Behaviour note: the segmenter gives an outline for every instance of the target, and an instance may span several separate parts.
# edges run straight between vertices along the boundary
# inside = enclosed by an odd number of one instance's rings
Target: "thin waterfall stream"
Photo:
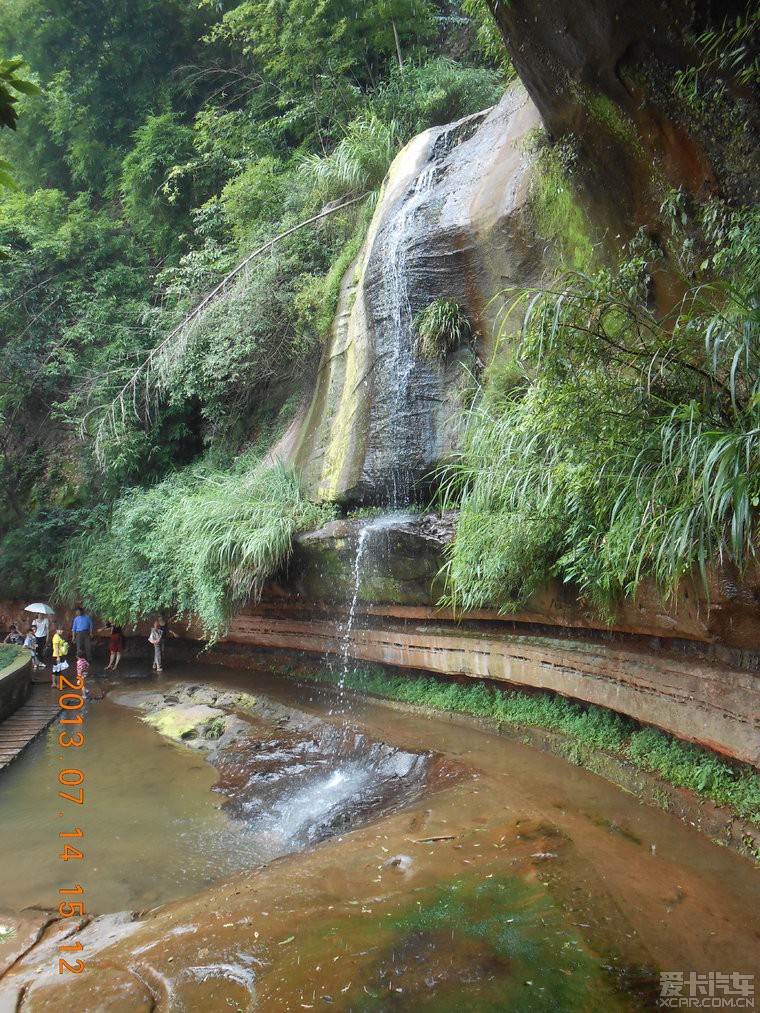
[[[397,511],[381,515],[361,522],[356,541],[356,549],[351,569],[352,577],[352,595],[345,621],[338,626],[342,671],[338,686],[338,706],[342,709],[345,705],[344,683],[351,666],[351,648],[358,606],[360,599],[365,564],[373,549],[374,536],[391,530],[410,516],[407,511]],[[389,551],[385,542],[385,550]]]
[[[410,264],[409,252],[415,217],[424,203],[435,179],[435,165],[427,165],[418,175],[399,212],[391,221],[384,247],[384,299],[390,310],[388,321],[390,332],[389,348],[391,353],[388,361],[393,399],[392,411],[389,420],[389,442],[395,453],[396,460],[391,470],[389,495],[391,508],[398,509],[407,505],[412,497],[413,473],[406,462],[408,455],[406,443],[408,439],[412,377],[417,364],[413,339],[414,317],[410,296],[409,274]]]

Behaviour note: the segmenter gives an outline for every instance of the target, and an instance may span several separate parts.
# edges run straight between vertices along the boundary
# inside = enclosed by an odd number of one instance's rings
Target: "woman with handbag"
[[[154,655],[153,670],[160,673],[163,670],[162,665],[163,660],[162,651],[163,638],[164,632],[161,626],[159,618],[153,624],[148,638],[149,642],[154,648]]]

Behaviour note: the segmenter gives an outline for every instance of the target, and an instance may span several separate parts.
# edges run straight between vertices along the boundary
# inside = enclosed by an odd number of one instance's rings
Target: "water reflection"
[[[168,741],[140,720],[136,712],[107,701],[89,703],[84,713],[85,742],[72,761],[84,773],[84,802],[81,806],[59,800],[60,750],[57,724],[0,778],[0,793],[5,859],[0,870],[0,910],[17,911],[30,906],[53,911],[60,902],[59,889],[76,881],[84,886],[88,913],[147,908],[189,894],[219,879],[264,864],[271,859],[360,824],[380,812],[399,807],[418,797],[427,785],[431,754],[417,755],[372,741],[347,729],[320,724],[305,735],[251,722],[249,736],[215,757],[216,771],[197,750]],[[76,841],[84,858],[64,862],[58,858],[62,843],[57,834],[81,828],[83,836]]]

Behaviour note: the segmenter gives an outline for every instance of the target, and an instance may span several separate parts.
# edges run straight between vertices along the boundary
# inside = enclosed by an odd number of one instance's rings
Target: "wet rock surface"
[[[700,200],[721,191],[740,204],[758,199],[758,179],[755,167],[760,111],[757,90],[739,86],[728,69],[706,59],[697,37],[748,16],[752,6],[741,0],[716,5],[706,0],[672,3],[650,0],[634,4],[619,0],[562,0],[549,6],[539,0],[517,0],[490,4],[516,69],[553,137],[573,136],[580,145],[589,214],[613,236],[630,235],[638,227],[656,222],[662,181]],[[707,94],[718,83],[718,91],[709,97],[709,116],[699,112],[673,84],[689,68],[699,67],[700,92]]]
[[[179,685],[166,692],[120,692],[114,695],[115,702],[142,710],[144,720],[168,738],[204,752],[221,776],[214,789],[225,798],[224,809],[256,836],[258,849],[265,861],[362,825],[380,814],[395,811],[462,775],[456,766],[430,752],[414,753],[372,740],[346,724],[321,720],[261,696],[223,691],[205,685]]]
[[[533,241],[532,227],[526,215],[528,178],[531,161],[524,138],[538,122],[537,112],[519,86],[512,86],[497,107],[449,125],[428,130],[408,144],[391,166],[362,251],[345,276],[334,326],[319,369],[314,396],[297,438],[283,452],[300,469],[306,494],[313,498],[357,504],[401,505],[425,497],[428,472],[449,452],[455,439],[462,392],[470,382],[463,368],[477,369],[476,350],[464,345],[441,361],[423,362],[415,352],[415,319],[437,297],[457,300],[488,345],[500,307],[490,301],[509,284],[536,282],[543,272],[542,252]]]
[[[298,535],[295,540],[290,568],[291,586],[302,599],[337,602],[342,605],[357,595],[357,601],[411,604],[435,600],[442,589],[438,581],[444,545],[454,537],[454,515],[398,513],[373,517],[336,520],[316,531]],[[361,551],[361,567],[355,563]]]
[[[331,1006],[340,1009],[538,1009],[634,1011],[657,1002],[659,969],[694,968],[757,973],[760,889],[749,864],[584,771],[486,733],[365,704],[351,715],[355,729],[377,743],[392,724],[394,747],[407,753],[439,751],[474,774],[362,827],[213,886],[189,898],[135,916],[124,914],[53,925],[0,982],[0,998],[23,1012],[76,1008],[85,1013],[132,1008],[210,1013],[228,1008],[286,1010]],[[87,969],[62,981],[57,970],[60,944],[81,940]],[[284,717],[291,701],[262,677],[253,695],[282,701]],[[325,704],[314,701],[300,712],[326,718]],[[273,742],[289,738],[275,729]]]

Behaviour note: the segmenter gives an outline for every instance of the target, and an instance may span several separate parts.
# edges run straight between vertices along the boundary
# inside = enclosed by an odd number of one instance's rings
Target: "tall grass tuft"
[[[472,326],[464,310],[455,299],[442,297],[434,300],[418,315],[415,321],[416,339],[416,350],[419,357],[428,362],[445,359],[458,346],[469,341],[472,337]]]
[[[164,606],[198,620],[207,636],[215,637],[226,627],[233,612],[250,599],[259,598],[264,582],[284,564],[290,553],[293,534],[305,528],[316,527],[332,516],[333,510],[304,500],[296,476],[281,465],[265,468],[248,456],[229,472],[196,467],[169,478],[150,489],[132,489],[118,500],[109,518],[72,542],[60,573],[58,594],[65,598],[79,597],[115,622],[133,622]]]
[[[312,189],[317,202],[346,199],[369,193],[379,188],[395,155],[401,146],[400,130],[395,120],[383,121],[372,113],[358,118],[349,124],[346,135],[328,155],[309,154],[303,157],[300,169],[301,176]]]

